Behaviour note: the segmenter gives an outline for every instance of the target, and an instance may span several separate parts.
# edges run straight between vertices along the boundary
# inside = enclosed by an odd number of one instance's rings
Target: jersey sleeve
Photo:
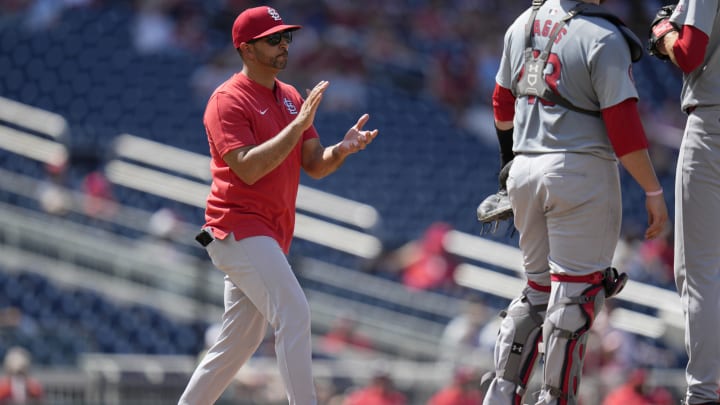
[[[700,30],[709,37],[711,33],[718,8],[720,0],[680,0],[677,5],[670,20],[679,26],[687,25],[692,26]]]
[[[499,67],[496,76],[496,83],[501,87],[508,89],[512,89],[512,61],[511,59],[512,27],[506,31],[504,38],[504,46],[500,61]]]
[[[319,138],[319,135],[316,129],[313,125],[303,133],[302,140],[303,142],[306,141],[310,139]]]
[[[257,144],[257,142],[252,131],[251,124],[244,111],[231,102],[230,98],[227,94],[221,93],[216,93],[209,101],[205,111],[204,122],[208,135],[220,156],[223,156],[232,150]]]
[[[637,107],[637,99],[627,99],[619,104],[603,109],[602,114],[606,126],[609,139],[617,156],[620,157],[635,151],[648,148],[648,144],[646,136]]]
[[[683,25],[680,30],[678,39],[673,46],[673,51],[678,65],[684,73],[688,74],[700,66],[705,58],[706,49],[709,42],[709,38],[705,33],[691,25]]]
[[[497,84],[496,85],[492,97],[492,102],[494,118],[497,121],[513,121],[515,112],[515,97],[510,90]]]
[[[674,52],[677,63],[684,73],[688,74],[700,66],[705,58],[707,47],[714,23],[717,14],[707,10],[718,10],[719,5],[718,0],[681,0],[676,7],[670,20],[680,27],[679,36],[673,47]]]
[[[616,30],[595,39],[589,53],[591,82],[593,89],[596,94],[600,109],[604,109],[616,105],[629,98],[638,98],[638,94],[633,78],[631,57],[628,45],[620,32]]]

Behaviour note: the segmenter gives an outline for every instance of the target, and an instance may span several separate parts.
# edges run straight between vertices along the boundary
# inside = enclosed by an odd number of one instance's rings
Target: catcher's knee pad
[[[580,295],[574,296],[563,295],[568,291],[562,288],[554,303],[548,310],[543,329],[544,373],[544,385],[540,396],[544,404],[572,405],[577,403],[576,398],[581,378],[587,339],[587,334],[604,303],[606,291],[603,284],[594,284],[583,290]]]
[[[501,378],[516,385],[515,391],[516,399],[521,398],[532,372],[535,363],[539,355],[538,345],[542,336],[542,327],[548,303],[535,304],[531,303],[525,292],[521,296],[512,301],[507,310],[500,314],[503,318],[501,324],[495,352],[496,377]]]

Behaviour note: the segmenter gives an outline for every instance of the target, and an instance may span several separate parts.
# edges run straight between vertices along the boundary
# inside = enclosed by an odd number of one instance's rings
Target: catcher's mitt
[[[477,206],[477,219],[482,223],[487,223],[504,220],[512,218],[513,213],[509,198],[506,190],[499,190],[498,192],[487,197]]]
[[[658,50],[657,45],[669,32],[678,30],[677,26],[669,20],[677,5],[665,5],[659,9],[650,27],[648,45],[647,49],[650,55],[654,56],[662,60],[669,60],[668,56],[663,54]]]
[[[507,192],[506,183],[511,166],[513,161],[511,159],[502,169],[498,177],[499,181],[499,191],[485,198],[477,207],[477,215],[478,221],[484,224],[495,223],[495,228],[500,221],[512,218],[513,214],[509,197]]]

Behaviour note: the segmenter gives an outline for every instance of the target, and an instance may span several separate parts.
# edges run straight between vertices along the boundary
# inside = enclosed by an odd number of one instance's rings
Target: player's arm
[[[378,129],[370,130],[362,130],[369,119],[369,115],[365,114],[359,118],[356,124],[347,131],[342,141],[328,147],[323,147],[318,138],[312,138],[307,140],[303,143],[302,156],[302,165],[307,174],[314,178],[321,178],[330,174],[339,168],[342,164],[346,157],[363,149],[374,140],[378,133]]]
[[[303,104],[296,118],[275,136],[262,144],[246,146],[232,150],[223,155],[223,159],[238,177],[244,182],[251,185],[279,166],[287,157],[300,140],[304,132],[312,126],[316,112],[324,92],[328,85],[327,81],[321,81],[308,94],[308,98]]]
[[[298,126],[291,123],[277,135],[266,142],[259,145],[253,145],[231,150],[223,156],[223,159],[236,175],[245,183],[251,185],[279,166],[287,157],[299,140],[302,135],[302,131]]]
[[[690,73],[700,66],[704,60],[709,39],[708,35],[701,30],[691,25],[682,25],[679,30],[672,31],[665,35],[657,46],[660,53],[669,57],[671,61],[685,73]]]
[[[510,90],[496,83],[492,98],[494,121],[499,148],[500,160],[500,169],[498,175],[499,188],[497,192],[486,197],[478,206],[476,210],[478,221],[484,224],[494,224],[491,228],[491,232],[495,231],[499,222],[511,218],[513,214],[507,191],[507,178],[514,158],[513,145],[513,138],[514,126],[513,121],[515,113],[515,98]]]
[[[646,193],[646,207],[648,214],[648,227],[645,234],[646,238],[653,238],[658,236],[663,230],[667,221],[668,215],[663,193],[648,153],[648,142],[642,125],[637,107],[637,99],[629,98],[619,104],[603,109],[602,114],[607,130],[609,139],[620,162]]]
[[[513,122],[515,111],[515,97],[509,89],[503,87],[496,83],[492,98],[493,112],[496,131],[499,144],[501,163],[501,168],[514,158],[514,154],[512,150],[513,142]]]

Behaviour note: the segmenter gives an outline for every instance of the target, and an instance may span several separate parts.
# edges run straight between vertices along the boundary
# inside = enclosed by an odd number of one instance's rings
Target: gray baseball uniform
[[[496,375],[489,387],[483,404],[519,404],[534,363],[540,325],[527,320],[544,315],[542,326],[545,357],[542,389],[537,404],[575,404],[583,361],[583,344],[587,338],[585,334],[604,303],[605,293],[595,278],[598,273],[610,266],[620,231],[622,213],[618,164],[599,111],[638,96],[631,75],[631,57],[628,44],[616,26],[605,18],[581,15],[571,19],[559,30],[549,56],[544,78],[550,88],[580,109],[598,112],[594,115],[576,111],[532,96],[516,98],[513,150],[516,154],[507,184],[523,254],[523,263],[529,283],[522,295],[512,302],[502,323],[495,350]],[[506,32],[503,53],[496,81],[501,86],[512,90],[515,77],[525,73],[526,25],[532,13],[531,9],[521,15]],[[553,29],[579,1],[548,0],[538,11],[533,24],[532,48],[539,51],[546,47]],[[518,363],[524,364],[516,375],[507,371],[516,368]]]
[[[685,336],[686,348],[689,358],[686,373],[688,387],[686,398],[687,404],[698,404],[718,400],[718,380],[720,376],[720,280],[720,258],[718,242],[720,238],[720,137],[720,2],[716,0],[681,0],[670,20],[679,26],[690,25],[705,33],[709,38],[704,61],[698,68],[684,77],[681,105],[684,111],[690,111],[678,157],[675,191],[675,277],[685,316]]]

